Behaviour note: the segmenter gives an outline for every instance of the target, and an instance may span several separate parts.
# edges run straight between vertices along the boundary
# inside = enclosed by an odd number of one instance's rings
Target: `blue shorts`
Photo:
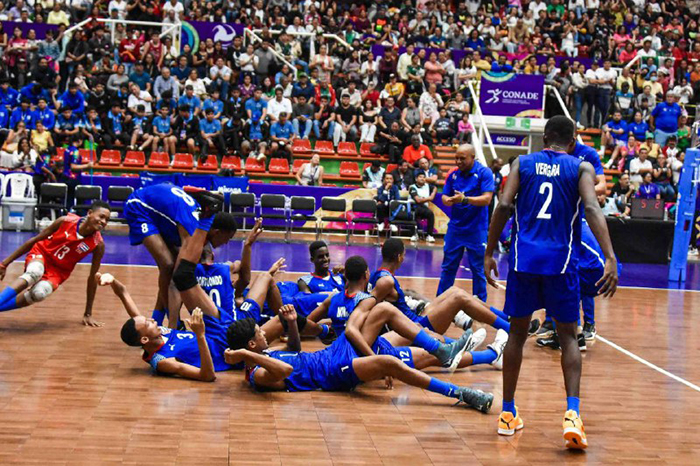
[[[525,317],[540,309],[546,309],[548,314],[556,320],[564,323],[577,322],[579,315],[580,288],[578,272],[570,272],[560,275],[543,275],[520,272],[516,272],[511,269],[508,273],[505,304],[503,312],[512,317]]]
[[[347,391],[353,389],[362,382],[357,376],[353,368],[353,360],[360,357],[352,345],[343,333],[330,347],[315,354],[318,356],[318,367],[323,367],[323,374],[317,374],[317,382],[324,391]]]
[[[221,318],[217,318],[204,314],[203,318],[205,325],[205,335],[216,371],[235,369],[241,369],[243,365],[232,366],[225,363],[224,352],[228,348],[227,335],[227,331],[233,320],[229,314],[219,308]]]
[[[171,247],[181,247],[181,241],[178,229],[178,225],[182,226],[191,236],[198,226],[198,221],[194,214],[197,208],[189,205],[180,197],[173,195],[165,211],[156,210],[141,200],[131,197],[125,205],[123,214],[129,227],[129,237],[131,246],[142,244],[145,238],[159,233],[167,245]]]
[[[413,359],[412,351],[410,347],[395,347],[383,337],[379,336],[372,347],[373,351],[378,355],[387,355],[392,356],[400,360],[410,367],[415,369],[415,365]]]
[[[318,293],[298,293],[293,296],[282,296],[283,304],[290,304],[294,305],[297,314],[306,317],[328,298],[328,294]]]
[[[234,310],[233,316],[233,320],[242,320],[246,318],[253,318],[256,323],[260,324],[262,319],[262,310],[259,304],[255,301],[250,299],[246,299],[243,303]]]
[[[597,297],[599,288],[595,284],[604,276],[604,268],[595,269],[579,269],[580,289],[581,297]]]

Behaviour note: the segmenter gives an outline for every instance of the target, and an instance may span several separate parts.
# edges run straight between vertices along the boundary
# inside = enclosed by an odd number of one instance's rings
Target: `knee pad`
[[[301,333],[305,327],[307,323],[307,318],[303,316],[299,315],[298,315],[296,320],[299,333]],[[280,321],[284,329],[285,333],[288,331],[288,327],[289,325],[287,321],[280,316]]]
[[[53,287],[51,283],[44,280],[37,283],[29,290],[25,292],[24,296],[26,300],[29,304],[40,302],[46,299],[53,291]]]
[[[43,262],[36,260],[29,263],[26,268],[25,272],[19,277],[27,282],[30,287],[34,286],[43,276],[45,272],[45,268]]]
[[[185,260],[181,260],[173,275],[173,281],[177,289],[181,292],[186,291],[198,285],[195,274],[196,264]]]

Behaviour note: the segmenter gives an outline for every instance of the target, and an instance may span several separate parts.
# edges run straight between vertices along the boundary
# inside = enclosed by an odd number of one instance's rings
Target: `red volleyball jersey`
[[[101,233],[98,231],[87,237],[82,237],[78,232],[78,228],[82,218],[74,214],[68,214],[63,222],[57,231],[46,239],[37,243],[32,250],[38,250],[44,257],[45,263],[48,262],[52,265],[67,272],[72,271],[77,263],[94,250],[99,244],[103,242]]]

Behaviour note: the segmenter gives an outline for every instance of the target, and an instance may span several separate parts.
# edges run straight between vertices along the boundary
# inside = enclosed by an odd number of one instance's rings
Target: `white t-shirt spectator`
[[[245,53],[240,54],[239,63],[242,64],[241,71],[254,73],[257,65],[259,61],[259,57],[255,55],[250,55],[244,52]]]
[[[539,12],[543,10],[546,11],[547,9],[547,5],[545,1],[543,0],[538,1],[540,2],[534,1],[530,2],[529,6],[529,10],[533,12],[534,19],[535,18],[539,18]]]
[[[220,74],[223,79],[227,79],[232,74],[232,70],[228,66],[224,65],[220,68],[215,65],[210,68],[210,77],[212,80],[217,79]]]
[[[130,94],[127,104],[128,108],[133,112],[135,112],[138,105],[144,105],[146,115],[152,115],[152,105],[151,107],[152,98],[151,94],[147,91],[141,91],[138,97],[133,94]]]
[[[673,88],[673,91],[675,94],[680,96],[680,104],[688,104],[690,99],[692,98],[694,93],[691,85],[689,84],[684,85],[686,86],[678,85]]]
[[[126,10],[127,4],[126,0],[110,0],[108,7],[108,12],[111,12],[113,10],[118,10],[118,17],[121,19],[125,19],[126,15]]]
[[[268,101],[267,114],[274,118],[275,120],[279,118],[279,114],[285,111],[289,117],[292,112],[292,108],[291,101],[288,99],[283,97],[281,101],[279,101],[275,98]]]
[[[170,10],[174,10],[177,18],[178,16],[178,19],[183,12],[184,12],[184,8],[183,4],[179,1],[178,1],[173,5],[171,1],[167,1],[163,6],[162,8],[163,12],[167,15],[167,14]]]
[[[636,185],[640,185],[643,181],[643,177],[640,173],[640,170],[647,169],[652,170],[653,166],[650,160],[648,159],[643,162],[638,158],[634,158],[630,163],[630,181]]]
[[[617,73],[612,69],[606,70],[603,68],[599,68],[595,71],[597,79],[605,82],[598,85],[601,87],[605,89],[611,89],[616,81],[617,77]]]

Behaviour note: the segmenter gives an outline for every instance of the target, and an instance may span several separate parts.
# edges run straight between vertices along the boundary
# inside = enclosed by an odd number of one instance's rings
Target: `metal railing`
[[[288,65],[292,70],[296,69],[294,65],[288,61],[285,57],[269,46],[268,50],[270,50],[275,57],[282,62]],[[248,29],[244,29],[244,35],[248,34],[253,42],[261,42],[264,40],[258,36],[253,30]]]
[[[136,21],[129,20],[102,18],[89,18],[65,30],[65,34],[70,34],[74,31],[83,28],[84,26],[92,21],[108,24],[110,28],[110,37],[114,46],[116,24],[120,23],[126,25],[144,26],[163,29],[159,37],[162,38],[171,34],[173,30],[177,30],[177,33],[173,35],[173,45],[180,49],[180,45],[182,24],[178,23],[166,26],[158,22]]]
[[[473,113],[478,119],[480,123],[480,130],[485,136],[493,159],[498,158],[495,149],[490,133],[487,126],[482,112],[478,104],[479,100],[471,80],[468,83],[469,90],[471,94],[473,103]],[[483,146],[483,141],[479,141],[482,143]]]
[[[700,121],[695,121],[691,127],[692,134],[691,135],[691,147],[694,148],[698,148],[700,145],[700,135],[699,137],[698,132],[700,129]]]

